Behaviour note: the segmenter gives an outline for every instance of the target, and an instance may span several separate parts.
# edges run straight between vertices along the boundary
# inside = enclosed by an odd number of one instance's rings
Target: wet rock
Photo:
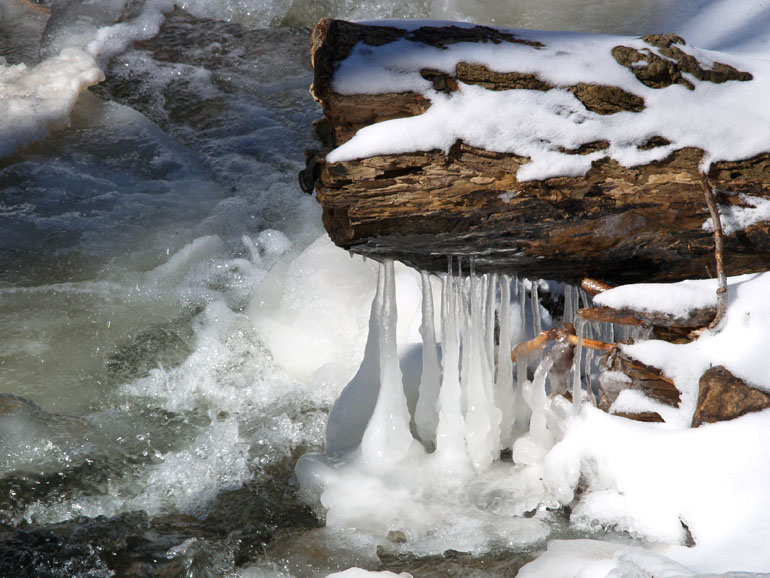
[[[151,370],[160,366],[168,368],[178,366],[191,352],[190,341],[192,337],[191,330],[183,322],[189,322],[188,317],[184,316],[180,321],[166,325],[155,325],[136,335],[130,342],[116,348],[105,362],[109,374],[118,381],[129,381],[148,375]]]
[[[392,530],[388,532],[387,537],[389,541],[398,544],[403,544],[407,542],[407,538],[405,533],[400,530]]]
[[[131,512],[112,518],[99,517],[94,519],[81,518],[57,524],[21,528],[0,536],[0,576],[47,578],[73,576],[109,577],[115,575],[115,571],[132,566],[128,552],[142,536],[148,527],[147,515],[143,512]]]
[[[701,377],[699,383],[699,395],[696,409],[692,423],[692,427],[697,427],[705,423],[712,423],[734,419],[748,413],[762,410],[770,407],[770,395],[749,386],[743,381],[732,374],[723,366],[715,366],[706,371]]]
[[[537,552],[493,552],[482,555],[477,555],[449,550],[440,555],[420,556],[402,552],[390,552],[383,548],[378,548],[377,554],[381,563],[377,570],[387,570],[395,573],[408,572],[416,578],[443,578],[447,576],[516,576],[520,568],[537,557]]]

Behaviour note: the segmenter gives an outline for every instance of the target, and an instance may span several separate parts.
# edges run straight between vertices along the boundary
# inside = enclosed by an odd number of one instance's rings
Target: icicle
[[[461,379],[467,398],[466,415],[466,439],[469,455],[476,469],[486,469],[499,455],[499,427],[501,412],[495,405],[489,361],[487,356],[484,332],[484,304],[485,300],[483,280],[472,275],[470,279],[469,306],[466,310],[465,327],[463,338],[463,366],[461,372]]]
[[[528,365],[529,360],[526,355],[522,354],[517,357],[516,364],[516,383],[514,389],[514,409],[513,432],[514,437],[524,434],[528,430],[531,411],[525,402],[523,392],[524,385],[527,381]]]
[[[581,365],[583,346],[583,328],[586,322],[582,319],[577,319],[576,326],[576,331],[578,340],[574,356],[574,368],[572,389],[573,405],[573,411],[575,414],[579,413],[582,400],[581,371]]]
[[[531,409],[532,414],[530,421],[529,430],[526,435],[516,441],[513,448],[513,458],[516,463],[531,464],[542,462],[547,451],[553,446],[553,437],[547,428],[546,417],[546,406],[549,401],[545,391],[545,379],[553,363],[550,356],[546,356],[540,363],[536,369],[533,381],[524,381],[522,390],[525,400]]]
[[[580,300],[582,302],[584,308],[590,308],[594,305],[591,297],[586,291],[581,288],[578,289]]]
[[[513,367],[511,357],[512,346],[511,339],[511,278],[504,275],[501,278],[501,304],[499,312],[499,341],[497,361],[497,372],[495,388],[496,402],[501,411],[501,424],[500,439],[502,448],[511,448],[514,440],[515,412],[513,382]]]
[[[549,355],[539,364],[535,372],[531,387],[530,404],[533,413],[530,422],[530,434],[534,441],[544,444],[548,438],[548,434],[546,424],[545,407],[547,399],[545,388],[545,380],[548,373],[552,366],[552,360]]]
[[[459,368],[460,358],[460,330],[459,326],[460,312],[458,302],[461,298],[462,289],[459,281],[450,274],[443,279],[442,292],[442,361],[443,371],[438,403],[439,416],[436,435],[436,456],[442,459],[443,466],[448,473],[459,470],[464,471],[469,467],[464,438],[465,422],[461,406],[461,389]]]
[[[458,280],[458,287],[460,290],[458,297],[458,303],[460,306],[460,343],[460,363],[461,405],[463,413],[466,417],[467,423],[468,399],[468,389],[470,381],[469,373],[470,369],[471,341],[471,292],[475,287],[474,278],[470,276],[466,284],[461,276]]]
[[[586,390],[588,399],[591,404],[596,407],[597,403],[596,397],[593,390],[591,377],[592,375],[592,364],[594,357],[594,350],[586,347],[585,358],[585,367],[584,372],[586,384]]]
[[[376,293],[372,303],[369,322],[368,336],[362,362],[356,374],[342,392],[330,411],[326,429],[326,450],[328,455],[339,455],[351,452],[359,447],[377,402],[380,386],[380,333],[385,284],[384,268],[380,267],[378,277]]]
[[[522,340],[527,340],[526,325],[526,293],[525,280],[519,280],[519,292],[521,320],[520,329],[520,335]]]
[[[441,369],[439,364],[435,330],[433,298],[430,280],[428,272],[421,272],[422,288],[422,320],[420,331],[423,340],[422,355],[422,374],[419,389],[419,395],[415,412],[415,426],[420,439],[431,449],[435,447],[436,429],[438,422],[437,406],[441,379]]]
[[[534,335],[537,336],[542,330],[538,290],[538,282],[531,282],[531,302],[533,319],[534,329]]]
[[[486,344],[486,353],[489,367],[491,368],[490,383],[494,378],[494,364],[495,357],[494,353],[495,339],[495,318],[497,287],[497,275],[493,273],[484,276],[487,280],[486,292],[485,315],[485,324],[484,328]]]
[[[394,270],[393,261],[389,259],[380,267],[384,269],[384,288],[380,322],[380,387],[375,408],[365,432],[361,444],[362,456],[365,462],[376,469],[388,469],[405,458],[413,442],[410,430],[410,417],[404,392],[402,378],[397,350],[396,335],[397,314],[396,307]]]
[[[573,304],[573,294],[574,288],[570,285],[564,285],[564,309],[563,318],[562,322],[565,324],[568,323],[574,323],[575,310]]]

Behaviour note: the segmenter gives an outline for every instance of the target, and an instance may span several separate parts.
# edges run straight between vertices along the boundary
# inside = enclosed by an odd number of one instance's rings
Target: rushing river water
[[[366,338],[367,316],[376,285],[376,267],[332,248],[324,238],[319,207],[296,184],[305,149],[314,147],[310,123],[321,114],[307,90],[312,78],[308,54],[309,27],[322,15],[352,18],[412,17],[474,20],[508,26],[632,33],[673,30],[704,2],[579,0],[385,2],[258,0],[160,2],[152,15],[144,2],[26,2],[1,0],[0,51],[6,73],[21,64],[30,68],[67,46],[83,46],[99,38],[99,30],[145,15],[140,27],[120,29],[95,58],[106,79],[80,95],[66,122],[51,120],[33,106],[31,138],[17,137],[14,127],[4,124],[0,175],[0,576],[318,576],[354,565],[410,571],[416,576],[509,576],[538,552],[498,549],[482,556],[457,553],[419,558],[383,552],[378,560],[364,545],[320,531],[323,522],[299,497],[294,468],[298,456],[322,447],[328,409],[360,363]],[[565,532],[557,515],[553,536]],[[402,332],[415,333],[406,316]]]

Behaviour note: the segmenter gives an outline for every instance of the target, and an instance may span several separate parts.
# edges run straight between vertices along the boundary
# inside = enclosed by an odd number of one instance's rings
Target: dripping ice
[[[587,396],[580,393],[583,369],[591,369],[591,359],[570,355],[565,368],[564,352],[554,345],[545,355],[538,352],[512,362],[511,349],[553,324],[549,314],[538,302],[539,283],[493,274],[475,275],[472,262],[469,275],[462,275],[462,262],[455,273],[451,259],[448,273],[438,279],[422,272],[421,375],[405,375],[399,363],[395,329],[397,317],[393,261],[380,264],[377,289],[372,305],[368,339],[361,367],[334,405],[329,416],[326,453],[303,456],[296,469],[304,493],[325,513],[327,530],[364,532],[391,548],[395,546],[386,539],[391,531],[405,534],[407,541],[397,547],[421,554],[439,553],[449,549],[479,553],[497,545],[528,547],[542,542],[549,534],[551,510],[558,507],[557,493],[549,486],[543,472],[544,457],[562,435],[564,423]],[[580,303],[578,289],[565,288],[565,319],[572,321]],[[548,396],[547,379],[553,392],[566,392],[571,368],[573,406],[562,396]],[[405,383],[417,383],[416,402],[409,403]],[[434,302],[433,284],[441,285],[439,303]],[[451,512],[452,525],[444,523]]]

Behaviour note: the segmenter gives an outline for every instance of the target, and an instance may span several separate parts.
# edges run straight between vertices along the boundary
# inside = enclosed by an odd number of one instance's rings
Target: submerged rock
[[[48,472],[57,470],[64,461],[71,461],[73,456],[86,453],[88,446],[88,435],[92,428],[85,420],[75,417],[48,413],[33,402],[11,394],[0,394],[0,474],[4,475],[14,471]]]
[[[116,575],[114,570],[130,566],[131,562],[127,558],[127,552],[142,536],[148,527],[147,515],[143,512],[131,512],[112,518],[99,517],[94,519],[80,518],[57,524],[24,528],[0,536],[0,575],[9,576],[46,578],[50,577],[81,576],[104,577]],[[137,575],[130,573],[122,575]]]

